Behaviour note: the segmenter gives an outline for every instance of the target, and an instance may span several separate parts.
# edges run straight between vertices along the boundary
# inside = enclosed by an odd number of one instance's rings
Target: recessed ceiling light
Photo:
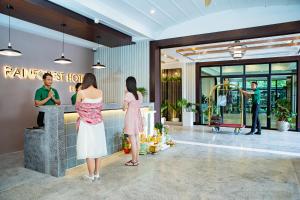
[[[153,14],[157,11],[155,9],[151,9],[150,12],[150,14]]]
[[[94,18],[94,23],[99,24],[100,23],[100,19],[96,18]]]

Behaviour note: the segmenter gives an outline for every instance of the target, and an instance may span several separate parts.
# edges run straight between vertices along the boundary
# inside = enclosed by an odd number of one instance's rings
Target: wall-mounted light
[[[54,60],[55,63],[60,64],[71,64],[72,62],[71,60],[64,57],[64,29],[66,26],[66,24],[61,24],[63,36],[62,45],[62,53],[61,57]]]
[[[10,21],[11,11],[14,9],[13,6],[12,6],[8,4],[6,8],[8,9],[9,25],[9,35],[8,48],[4,49],[1,49],[0,51],[0,55],[9,56],[21,56],[22,54],[21,52],[12,48],[11,41],[11,34]]]
[[[102,69],[106,68],[106,66],[100,63],[100,36],[97,36],[98,47],[96,51],[98,51],[98,58],[97,63],[92,66],[93,69]]]

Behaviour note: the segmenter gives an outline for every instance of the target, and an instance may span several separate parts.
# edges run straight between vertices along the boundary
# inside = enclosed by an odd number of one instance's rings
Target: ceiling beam
[[[268,25],[255,27],[240,29],[225,31],[210,33],[181,37],[166,39],[153,41],[153,45],[154,45],[160,48],[171,48],[176,47],[196,45],[214,43],[241,40],[268,37],[283,35],[291,34],[300,33],[300,21],[292,21],[294,22],[289,22],[277,24]]]
[[[101,36],[100,43],[106,46],[110,47],[114,47],[127,45],[132,44],[132,37],[121,32],[111,28],[103,24],[95,24],[93,20],[51,2],[44,0],[28,0],[24,1],[18,0],[0,0],[0,12],[7,15],[8,12],[5,5],[10,4],[15,8],[11,13],[13,17],[57,31],[61,31],[60,25],[63,23],[67,25],[65,29],[65,33],[70,35],[94,42],[97,42],[97,36]]]
[[[286,47],[300,46],[300,42],[294,42],[296,43],[277,44],[269,45],[265,45],[249,47],[246,48],[246,51],[260,50],[265,49],[281,48]],[[230,51],[227,49],[220,49],[218,50],[214,50],[204,51],[192,53],[179,53],[183,56],[188,56],[201,55],[212,54],[225,53]]]
[[[249,45],[266,43],[277,42],[291,41],[298,40],[300,39],[300,36],[290,36],[292,37],[274,38],[268,39],[264,39],[249,41],[242,41],[238,44],[241,45]],[[197,51],[206,49],[219,48],[225,48],[234,45],[234,43],[227,43],[225,44],[219,44],[200,46],[196,47],[188,48],[177,49],[176,51],[177,53],[187,51]]]

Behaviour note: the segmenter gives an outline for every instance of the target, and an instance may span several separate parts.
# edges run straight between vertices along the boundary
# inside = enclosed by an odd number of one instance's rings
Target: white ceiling
[[[252,18],[250,19],[244,19],[241,25],[234,20],[232,23],[243,26],[251,26],[284,22],[300,19],[300,0],[212,0],[212,4],[207,7],[204,4],[204,0],[74,0],[70,1],[56,0],[49,0],[92,19],[99,18],[101,22],[121,31],[133,36],[135,41],[142,39],[158,39],[194,34],[199,34],[203,32],[209,32],[209,28],[205,30],[198,29],[194,26],[202,27],[212,25],[216,27],[220,26],[227,30],[237,27],[229,23],[227,27],[219,23],[226,23],[237,15],[243,18]],[[194,22],[187,27],[183,29],[176,29],[176,27],[181,27],[185,24],[189,24],[192,20]],[[273,18],[274,14],[278,18]],[[152,9],[155,13],[151,14]],[[169,32],[176,32],[175,34]]]
[[[153,40],[190,35],[243,28],[271,24],[300,20],[300,0],[212,0],[211,6],[205,7],[204,0],[71,0],[49,0],[52,2],[92,19],[99,19],[101,23],[105,24],[113,28],[132,36],[134,41],[145,40]],[[49,33],[49,29],[30,24],[19,20],[14,20],[11,27],[21,30],[48,37]],[[74,44],[91,48],[97,46],[93,43],[76,42],[70,39],[69,42]],[[49,37],[61,40],[60,35],[52,31]],[[7,19],[0,17],[0,25],[7,25]],[[152,14],[149,12],[152,10],[156,11]]]

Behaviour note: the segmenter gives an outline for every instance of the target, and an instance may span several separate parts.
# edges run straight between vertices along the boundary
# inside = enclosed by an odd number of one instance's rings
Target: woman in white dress
[[[84,177],[91,181],[99,179],[100,163],[100,158],[108,154],[107,153],[105,131],[101,113],[102,107],[103,106],[102,99],[102,91],[97,88],[96,80],[95,75],[91,73],[88,73],[84,76],[81,90],[78,92],[76,100],[76,110],[79,115],[78,123],[77,152],[77,159],[86,159],[89,174]]]

